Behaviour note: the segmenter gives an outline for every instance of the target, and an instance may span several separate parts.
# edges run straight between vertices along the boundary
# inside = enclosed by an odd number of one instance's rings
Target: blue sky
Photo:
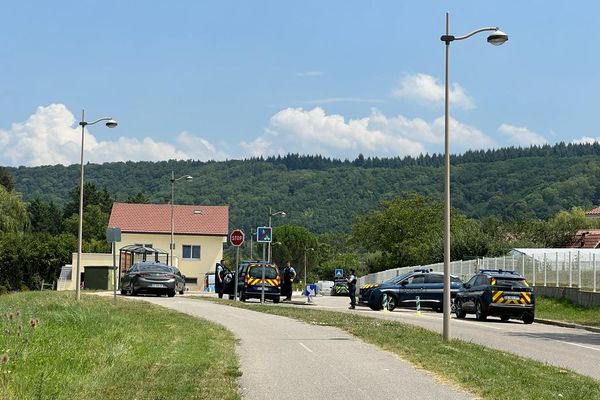
[[[0,165],[78,164],[80,140],[79,120],[84,107],[89,120],[110,115],[119,121],[119,128],[110,130],[99,124],[88,127],[85,158],[92,162],[179,159],[217,160],[293,152],[354,159],[359,153],[372,156],[402,156],[443,151],[443,93],[444,47],[439,38],[444,31],[444,12],[450,11],[452,34],[461,35],[480,27],[498,25],[511,39],[500,48],[487,44],[485,33],[451,45],[451,78],[452,152],[495,147],[596,140],[600,137],[593,115],[597,115],[600,74],[596,38],[592,31],[600,6],[595,2],[492,2],[308,1],[79,1],[6,2],[0,32],[1,81],[0,88]]]

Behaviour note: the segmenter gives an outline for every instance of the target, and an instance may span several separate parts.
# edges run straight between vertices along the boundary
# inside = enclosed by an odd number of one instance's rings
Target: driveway
[[[150,297],[139,298],[145,301],[218,323],[230,330],[239,338],[238,350],[243,374],[240,379],[241,394],[247,400],[290,399],[374,399],[470,399],[474,396],[438,381],[428,373],[418,370],[408,363],[389,353],[356,339],[337,328],[313,325],[287,318],[178,296],[174,298]]]

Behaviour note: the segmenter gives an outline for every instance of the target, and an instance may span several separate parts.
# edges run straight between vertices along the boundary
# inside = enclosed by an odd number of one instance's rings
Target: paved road
[[[375,398],[390,399],[467,399],[473,396],[441,383],[422,371],[417,370],[408,363],[371,345],[362,342],[335,328],[311,325],[291,319],[177,296],[173,298],[147,297],[139,298],[146,301],[219,323],[229,329],[240,339],[238,349],[243,374],[240,380],[241,391],[244,398],[249,400],[290,399],[371,399]]]
[[[537,360],[574,371],[600,380],[600,334],[580,329],[568,328],[536,323],[529,325],[525,325],[520,321],[511,321],[505,323],[496,318],[490,317],[486,322],[476,321],[473,315],[469,315],[467,319],[461,320],[452,317],[451,322],[451,336]],[[443,323],[441,313],[424,311],[418,316],[415,310],[407,309],[398,309],[392,312],[375,312],[366,307],[358,307],[354,310],[348,310],[348,298],[324,296],[316,298],[314,307],[338,311],[351,312],[366,316],[390,319],[417,325],[436,332],[442,333]],[[297,295],[296,300],[303,299]]]

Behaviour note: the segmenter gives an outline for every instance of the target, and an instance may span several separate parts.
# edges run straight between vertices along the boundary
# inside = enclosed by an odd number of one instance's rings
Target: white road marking
[[[307,350],[308,352],[313,353],[313,351],[301,342],[298,342],[301,346]]]
[[[600,348],[597,348],[579,344],[565,341],[553,339],[549,339],[551,340],[562,343],[571,345],[588,349],[598,351],[600,351]]]

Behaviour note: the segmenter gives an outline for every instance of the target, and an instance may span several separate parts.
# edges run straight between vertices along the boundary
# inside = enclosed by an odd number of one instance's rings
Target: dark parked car
[[[443,281],[444,275],[440,272],[434,272],[429,269],[415,269],[414,271],[395,277],[380,284],[371,284],[363,285],[359,291],[359,304],[367,306],[374,310],[382,310],[387,302],[387,309],[390,311],[397,307],[416,307],[418,296],[420,307],[431,308],[437,311],[442,311],[443,307]],[[464,285],[458,277],[451,276],[451,298],[454,298],[459,289]]]
[[[182,294],[185,289],[185,278],[179,272],[175,272],[173,267],[160,263],[144,261],[136,263],[128,270],[124,274],[121,279],[121,294],[136,295],[139,293],[155,293],[159,295],[165,294],[171,297],[175,296],[176,292]]]
[[[249,298],[261,298],[262,288],[262,274],[264,265],[265,280],[264,287],[265,299],[271,300],[275,303],[279,303],[281,293],[280,288],[281,280],[279,272],[275,265],[257,261],[244,261],[240,266],[238,276],[238,295],[240,300],[244,301]],[[234,273],[227,273],[224,279],[225,284],[224,293],[229,295],[229,299],[233,299],[235,286]]]
[[[469,313],[474,313],[477,319],[483,321],[489,316],[495,316],[500,317],[502,321],[507,321],[511,318],[522,319],[525,324],[533,324],[535,309],[535,297],[532,289],[523,276],[513,271],[483,269],[471,278],[457,294],[455,301],[455,313],[458,318],[464,318]]]

